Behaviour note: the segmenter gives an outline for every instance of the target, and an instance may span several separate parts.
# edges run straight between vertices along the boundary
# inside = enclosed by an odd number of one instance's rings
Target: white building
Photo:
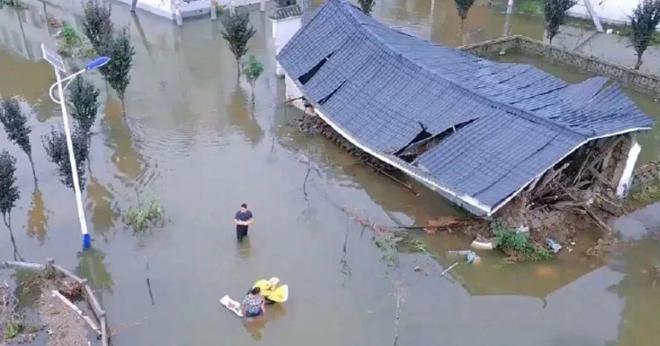
[[[590,1],[594,11],[602,22],[617,25],[624,25],[629,23],[629,18],[640,1],[641,0],[579,0],[575,6],[568,11],[569,15],[581,18],[590,19],[590,17],[585,4],[585,1]]]

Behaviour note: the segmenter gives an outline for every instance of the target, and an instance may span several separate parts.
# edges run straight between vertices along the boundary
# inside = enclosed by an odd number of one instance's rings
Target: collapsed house
[[[630,176],[640,149],[632,134],[652,128],[653,120],[639,110],[620,88],[600,76],[575,84],[569,84],[530,65],[492,62],[452,48],[423,40],[383,25],[344,0],[329,0],[291,39],[280,51],[277,58],[286,75],[288,88],[296,88],[319,117],[340,135],[365,152],[416,179],[477,216],[491,216],[524,191],[529,191],[551,174],[555,178],[561,170],[573,181],[588,169],[590,177],[606,181],[613,191],[624,192],[630,183]],[[620,155],[610,154],[616,149]]]

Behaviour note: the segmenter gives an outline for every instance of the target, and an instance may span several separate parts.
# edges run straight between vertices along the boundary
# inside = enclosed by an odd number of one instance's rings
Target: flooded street
[[[50,65],[40,60],[40,42],[52,43],[45,14],[81,26],[79,1],[63,0],[55,4],[26,0],[27,9],[19,12],[7,7],[0,10],[0,96],[21,95],[33,108],[30,136],[38,183],[35,187],[28,158],[0,131],[0,149],[8,149],[17,159],[17,184],[22,195],[11,215],[17,248],[27,261],[44,263],[48,257],[88,279],[107,309],[114,345],[392,345],[397,335],[399,345],[657,345],[660,286],[649,276],[648,267],[660,265],[660,242],[654,236],[643,236],[602,262],[581,255],[597,234],[585,234],[573,252],[549,263],[507,265],[497,253],[482,253],[483,263],[475,267],[461,262],[446,278],[438,274],[455,261],[444,257],[446,250],[467,248],[471,239],[455,234],[438,235],[412,234],[426,243],[429,254],[401,252],[399,266],[388,267],[370,232],[356,224],[341,208],[354,208],[382,225],[421,224],[440,215],[463,215],[461,211],[419,185],[420,197],[370,169],[320,136],[303,134],[295,127],[299,111],[284,105],[284,84],[276,77],[270,21],[265,13],[252,12],[252,23],[258,32],[249,45],[251,53],[264,63],[265,71],[256,84],[254,108],[250,103],[250,86],[243,80],[237,81],[235,61],[220,34],[222,24],[205,19],[187,20],[183,27],[146,13],[130,16],[127,5],[113,4],[113,16],[117,26],[128,25],[136,53],[126,98],[127,114],[123,117],[119,100],[96,72],[91,79],[101,90],[102,107],[93,131],[84,195],[88,224],[94,240],[93,249],[82,253],[73,192],[60,182],[55,165],[48,161],[41,138],[62,124],[59,111],[46,95],[54,78]],[[461,45],[460,23],[452,0],[379,0],[373,16],[423,37],[454,46]],[[264,323],[244,324],[217,302],[225,293],[239,299],[255,280],[277,276],[291,288],[288,303],[268,309]],[[156,198],[163,205],[167,221],[163,227],[136,234],[123,223],[121,214],[137,203],[137,196]],[[475,6],[466,25],[470,43],[501,35],[504,18],[499,7]],[[242,202],[248,203],[256,218],[247,242],[236,244],[232,217]],[[540,40],[543,34],[542,18],[513,16],[512,30]],[[644,160],[659,159],[660,132],[656,129],[642,139]],[[631,92],[632,97],[649,114],[660,119],[660,108],[649,97]],[[13,251],[8,232],[0,226],[0,260],[11,259]],[[567,80],[583,78],[540,63]],[[147,278],[154,294],[150,300]]]

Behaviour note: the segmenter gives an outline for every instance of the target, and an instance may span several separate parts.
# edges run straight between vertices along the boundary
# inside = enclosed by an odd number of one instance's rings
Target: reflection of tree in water
[[[142,173],[144,160],[140,154],[134,148],[132,134],[124,117],[119,102],[108,96],[106,104],[104,122],[104,130],[106,131],[107,145],[114,149],[111,159],[118,171],[128,178],[135,179]]]
[[[35,188],[32,195],[31,207],[28,211],[27,226],[27,232],[30,237],[36,237],[42,245],[47,234],[48,220],[48,211],[45,206],[43,195],[39,189]]]
[[[92,248],[78,253],[78,257],[79,263],[76,269],[76,273],[82,277],[87,279],[91,287],[96,290],[103,290],[111,293],[112,291],[113,282],[111,274],[106,268],[106,264],[104,262],[105,254],[96,248]]]
[[[660,268],[660,252],[660,241],[645,240],[636,245],[625,254],[621,262],[616,262],[611,265],[612,269],[619,272],[625,273],[623,280],[611,288],[621,297],[625,299],[625,304],[623,310],[619,327],[619,345],[657,345],[660,338],[660,328],[658,328],[658,316],[660,309]]]
[[[97,178],[90,176],[87,188],[87,202],[86,209],[91,211],[91,219],[93,226],[93,230],[98,232],[105,237],[107,236],[107,231],[114,227],[116,221],[119,216],[119,213],[113,204],[114,196],[106,187],[99,182]]]
[[[227,108],[230,123],[240,130],[243,134],[244,138],[254,145],[258,144],[264,135],[263,131],[256,120],[255,116],[251,110],[251,104],[248,95],[244,89],[237,83],[235,90],[230,96],[231,98]]]

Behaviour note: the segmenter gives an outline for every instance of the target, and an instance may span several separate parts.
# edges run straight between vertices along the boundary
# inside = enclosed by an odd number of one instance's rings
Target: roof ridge
[[[364,27],[376,40],[390,51],[395,53],[405,58],[405,59],[453,85],[460,89],[476,96],[477,97],[487,101],[490,105],[496,108],[531,121],[542,123],[571,133],[580,137],[591,138],[590,134],[583,133],[525,110],[497,101],[469,89],[463,85],[451,80],[431,69],[424,64],[413,60],[403,53],[393,48],[378,35],[370,29],[369,23],[361,23],[354,13],[349,9],[348,14],[355,20],[357,25]],[[427,42],[433,45],[451,49],[458,53],[472,56],[479,59],[486,60],[465,52],[459,51],[454,48],[449,47],[426,40],[420,38],[416,36],[404,33],[380,22],[369,16],[364,15],[364,17],[378,24],[384,26],[388,29],[406,35],[415,39]],[[361,10],[345,0],[329,0],[328,3],[337,2],[342,6],[351,6],[361,13]],[[519,65],[535,67],[533,65],[527,64],[515,64]]]

